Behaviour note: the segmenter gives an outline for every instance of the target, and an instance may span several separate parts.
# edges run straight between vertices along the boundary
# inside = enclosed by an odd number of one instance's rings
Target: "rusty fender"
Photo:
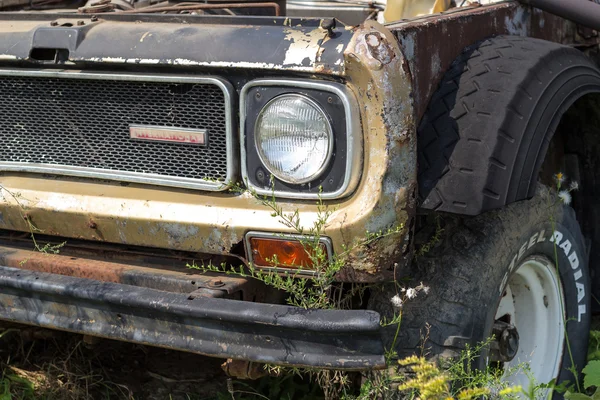
[[[463,52],[464,48],[477,42],[496,35],[528,36],[564,44],[581,44],[582,38],[575,35],[577,28],[574,23],[538,9],[512,1],[485,6],[476,6],[453,9],[447,12],[394,23],[387,26],[398,39],[411,72],[417,122],[423,116],[434,92],[438,89],[439,83],[453,61]]]
[[[0,319],[8,321],[202,354],[215,357],[292,366],[360,370],[384,367],[384,351],[380,336],[379,313],[365,310],[307,310],[295,307],[219,298],[237,290],[250,290],[253,283],[245,278],[168,272],[164,270],[121,265],[116,263],[57,255],[41,254],[8,246],[0,246]]]
[[[366,232],[377,232],[392,227],[402,227],[398,234],[383,237],[374,243],[351,252],[348,267],[340,273],[340,279],[365,282],[392,279],[395,267],[407,263],[411,255],[410,238],[415,210],[416,172],[416,144],[414,110],[412,99],[412,86],[408,65],[393,34],[381,25],[373,21],[368,21],[362,26],[357,28],[351,42],[344,53],[347,83],[357,94],[362,106],[362,120],[365,143],[364,166],[361,185],[351,206],[334,215],[334,223],[329,226],[341,226],[350,213],[355,213],[354,219],[361,222],[339,231],[344,238],[363,238]]]

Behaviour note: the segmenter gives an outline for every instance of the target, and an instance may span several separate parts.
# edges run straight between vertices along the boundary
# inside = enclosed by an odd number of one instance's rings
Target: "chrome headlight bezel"
[[[240,139],[242,176],[246,186],[261,195],[274,195],[281,198],[300,199],[332,199],[344,197],[350,194],[356,189],[362,171],[363,143],[358,104],[353,94],[345,85],[334,82],[313,81],[297,79],[260,79],[248,82],[241,90],[240,113],[241,122]],[[320,175],[313,180],[299,184],[290,184],[275,178],[272,187],[269,175],[272,173],[266,169],[259,157],[254,141],[254,131],[258,114],[269,101],[284,94],[295,94],[305,96],[318,105],[327,115],[332,126],[333,141],[331,158]],[[321,185],[323,190],[319,191]]]
[[[255,121],[254,128],[254,143],[260,160],[264,167],[276,178],[288,184],[296,185],[300,185],[311,182],[319,178],[327,168],[332,158],[335,138],[334,137],[332,124],[326,111],[316,102],[309,97],[298,93],[285,93],[276,96],[269,100],[262,108],[259,112]],[[272,162],[264,152],[259,144],[259,124],[265,112],[276,103],[289,98],[295,98],[307,104],[321,114],[326,124],[327,148],[326,153],[318,169],[310,175],[300,178],[293,178],[285,176],[275,169]]]

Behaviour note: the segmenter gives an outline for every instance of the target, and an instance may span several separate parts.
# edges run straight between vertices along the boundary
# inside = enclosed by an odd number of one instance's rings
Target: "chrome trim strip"
[[[199,190],[216,191],[222,191],[227,189],[235,179],[239,172],[236,156],[237,145],[234,141],[233,103],[235,98],[235,90],[229,82],[219,77],[209,76],[187,76],[164,74],[85,72],[78,70],[26,70],[0,69],[0,78],[4,76],[15,77],[27,77],[98,80],[152,82],[213,84],[221,89],[225,98],[227,171],[225,183],[199,179],[171,177],[164,175],[101,169],[47,164],[4,162],[0,161],[0,171],[43,173],[57,175],[110,180]]]
[[[252,238],[284,239],[294,239],[298,240],[305,239],[310,239],[314,236],[295,234],[273,233],[254,231],[250,231],[246,233],[244,240],[246,256],[249,263],[253,263],[249,240]],[[291,268],[271,267],[255,266],[263,271],[284,272],[293,272],[294,274],[309,275],[316,275],[314,270],[295,269]],[[320,242],[325,245],[330,264],[333,260],[333,245],[331,239],[328,237],[320,237]]]
[[[128,172],[114,170],[91,168],[83,168],[60,165],[26,163],[0,162],[0,171],[13,172],[23,172],[67,176],[98,179],[144,184],[149,184],[190,189],[212,190],[225,190],[227,186],[211,182],[207,182],[192,178],[170,177],[156,174]]]
[[[240,96],[240,144],[242,177],[247,187],[252,189],[261,195],[274,195],[281,198],[298,199],[334,199],[346,196],[355,190],[361,175],[362,167],[363,138],[360,120],[360,112],[357,101],[352,93],[345,85],[332,82],[321,82],[296,79],[260,79],[248,82],[242,89]],[[286,86],[292,88],[316,89],[336,94],[343,101],[346,117],[347,145],[347,157],[344,183],[337,191],[325,193],[315,193],[274,191],[254,186],[250,184],[246,165],[245,132],[246,108],[246,101],[249,90],[258,86]]]

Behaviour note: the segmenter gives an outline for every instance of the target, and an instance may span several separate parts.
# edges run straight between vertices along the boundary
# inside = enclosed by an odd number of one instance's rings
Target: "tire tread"
[[[577,50],[557,44],[536,39],[510,36],[500,36],[487,39],[465,49],[448,70],[434,95],[418,129],[418,141],[419,185],[421,208],[450,212],[462,215],[476,215],[528,197],[533,193],[531,189],[524,192],[518,187],[518,179],[514,176],[515,162],[526,157],[532,139],[523,137],[531,115],[541,95],[540,91],[552,78],[552,72],[567,64],[581,65],[600,76],[591,62]],[[475,172],[469,175],[461,172],[469,170]],[[458,192],[457,187],[465,189]]]

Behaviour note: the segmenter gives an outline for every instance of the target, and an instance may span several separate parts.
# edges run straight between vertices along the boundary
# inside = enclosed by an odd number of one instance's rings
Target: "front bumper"
[[[224,294],[231,283],[227,277],[218,278],[219,285],[207,281],[210,276],[192,275],[187,271],[154,271],[150,268],[115,264],[111,271],[109,263],[58,255],[47,255],[0,246],[0,319],[9,321],[191,352],[222,358],[229,358],[281,365],[352,370],[374,369],[384,367],[383,347],[380,336],[379,313],[365,310],[307,310],[295,307],[211,297],[220,290],[196,290],[198,285],[222,289]],[[187,290],[183,284],[195,284]],[[87,274],[97,279],[83,278]]]

